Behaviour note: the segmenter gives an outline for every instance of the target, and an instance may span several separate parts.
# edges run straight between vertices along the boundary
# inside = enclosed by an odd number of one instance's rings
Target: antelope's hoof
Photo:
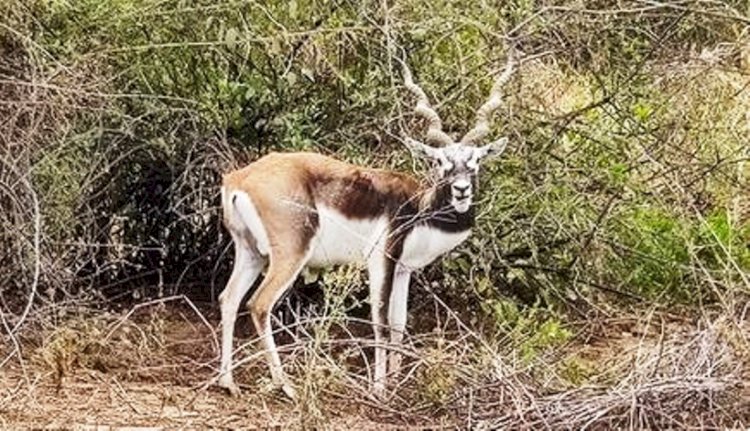
[[[384,382],[381,380],[373,383],[372,390],[373,394],[376,399],[381,401],[385,399],[386,397],[386,390]]]
[[[280,387],[285,396],[289,398],[290,400],[295,401],[297,398],[297,394],[295,389],[288,383],[284,383],[280,385]]]
[[[218,383],[218,386],[224,389],[230,396],[234,397],[238,397],[241,395],[241,391],[239,387],[232,381],[224,381],[220,380]]]

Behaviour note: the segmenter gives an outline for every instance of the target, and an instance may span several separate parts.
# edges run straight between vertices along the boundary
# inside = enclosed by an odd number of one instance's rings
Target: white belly
[[[319,229],[313,240],[313,251],[307,266],[316,267],[323,267],[335,264],[339,264],[365,262],[374,250],[383,250],[387,234],[388,224],[386,218],[356,220],[348,219],[336,210],[322,206],[318,208],[319,224]]]
[[[417,226],[408,235],[404,243],[402,255],[400,262],[408,268],[413,269],[421,268],[427,265],[443,254],[453,249],[466,239],[470,234],[470,230],[458,233],[450,233],[444,232],[438,229],[425,226]]]

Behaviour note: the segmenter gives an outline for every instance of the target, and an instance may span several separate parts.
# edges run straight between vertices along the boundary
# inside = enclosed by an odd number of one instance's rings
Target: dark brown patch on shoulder
[[[311,191],[315,192],[317,198],[327,205],[335,208],[348,218],[357,219],[370,219],[385,215],[391,215],[416,192],[416,181],[407,176],[403,177],[396,173],[359,169],[353,169],[346,175],[335,175],[326,173],[312,174],[308,183]]]
[[[362,219],[367,218],[373,218],[383,214],[387,206],[389,196],[376,189],[370,176],[369,176],[358,171],[353,177],[342,182],[343,195],[338,196],[341,198],[337,206],[344,215],[350,218]]]
[[[306,216],[302,221],[302,232],[303,238],[301,239],[303,244],[308,245],[316,233],[318,229],[319,225],[319,215],[314,207],[310,206],[310,210]]]

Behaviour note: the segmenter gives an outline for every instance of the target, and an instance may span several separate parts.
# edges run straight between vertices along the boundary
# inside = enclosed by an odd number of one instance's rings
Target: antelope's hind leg
[[[296,399],[296,393],[283,370],[281,362],[273,336],[273,331],[271,321],[271,314],[276,303],[292,285],[309,258],[309,253],[291,253],[274,249],[271,254],[270,263],[266,276],[258,289],[247,303],[249,309],[266,357],[274,384],[282,389],[287,396],[292,399]]]
[[[265,265],[265,260],[253,245],[244,238],[233,233],[232,236],[235,248],[235,257],[233,270],[227,285],[219,297],[222,321],[222,340],[220,373],[218,381],[218,385],[228,390],[231,395],[237,395],[241,392],[233,379],[232,359],[234,331],[237,314],[241,301],[254,283]]]

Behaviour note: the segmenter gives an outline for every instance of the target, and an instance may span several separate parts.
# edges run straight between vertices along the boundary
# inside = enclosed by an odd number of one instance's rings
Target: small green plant
[[[516,302],[505,299],[488,300],[483,306],[488,318],[494,322],[501,333],[513,340],[513,349],[519,352],[520,358],[526,363],[531,363],[542,353],[565,343],[572,337],[573,333],[553,314],[536,307],[519,307]]]
[[[598,372],[597,365],[589,360],[580,357],[572,356],[560,362],[558,366],[559,372],[562,378],[574,386],[580,386],[589,382],[591,378],[595,376]]]
[[[750,246],[750,222],[743,226],[731,217],[729,211],[719,210],[711,214],[704,220],[698,221],[694,231],[695,245],[698,257],[705,261],[710,268],[718,270],[728,269],[731,273],[734,265],[742,271],[750,271]]]
[[[458,381],[458,376],[455,364],[455,352],[451,352],[447,347],[444,340],[438,339],[435,346],[424,350],[422,354],[423,365],[420,368],[416,378],[416,385],[418,397],[425,402],[437,407],[444,406],[457,389]]]

